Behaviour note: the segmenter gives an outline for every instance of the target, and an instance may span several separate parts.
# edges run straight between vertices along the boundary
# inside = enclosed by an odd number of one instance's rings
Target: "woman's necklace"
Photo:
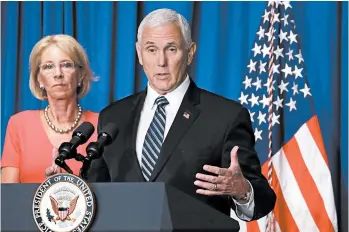
[[[68,128],[66,129],[61,129],[55,126],[51,121],[48,116],[48,113],[49,105],[47,105],[44,111],[44,114],[46,121],[51,128],[58,133],[67,133],[74,129],[78,123],[81,117],[82,113],[82,109],[80,105],[78,103],[78,114],[72,125]]]

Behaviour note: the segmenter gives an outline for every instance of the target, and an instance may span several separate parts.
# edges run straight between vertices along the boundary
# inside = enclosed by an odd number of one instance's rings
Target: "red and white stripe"
[[[335,207],[331,177],[330,172],[317,117],[313,116],[309,121],[304,124],[296,133],[276,154],[272,156],[272,168],[273,188],[278,197],[274,211],[274,227],[273,231],[285,231],[289,232],[298,231],[326,231],[324,232],[338,231],[337,218]],[[246,222],[239,220],[241,227],[240,231],[256,232],[261,231],[265,231],[266,223],[266,218],[259,219],[261,220],[246,223]],[[262,167],[263,175],[268,176],[268,166],[266,162]]]
[[[59,212],[59,216],[58,214],[59,217],[62,221],[65,220],[68,215],[68,209],[66,210],[57,211]]]

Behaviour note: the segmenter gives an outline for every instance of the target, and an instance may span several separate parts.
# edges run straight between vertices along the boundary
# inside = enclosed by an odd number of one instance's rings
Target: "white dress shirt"
[[[156,98],[160,96],[156,91],[152,89],[148,82],[147,89],[147,94],[145,99],[143,108],[141,112],[138,128],[136,140],[136,147],[137,157],[140,164],[141,164],[142,152],[143,145],[146,134],[149,127],[153,119],[157,106],[155,103]],[[189,86],[190,82],[188,74],[185,79],[176,89],[171,92],[166,94],[165,96],[169,103],[169,104],[165,106],[166,116],[166,121],[164,135],[164,141],[177,113],[182,101],[185,94]],[[252,190],[249,201],[245,204],[241,204],[234,199],[233,199],[237,208],[236,213],[239,218],[245,220],[249,221],[252,219],[254,210],[254,195],[252,186],[249,182]]]

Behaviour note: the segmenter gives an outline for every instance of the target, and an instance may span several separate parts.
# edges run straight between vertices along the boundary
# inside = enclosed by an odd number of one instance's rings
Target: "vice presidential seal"
[[[55,175],[49,178],[43,183],[39,187],[34,197],[32,210],[33,212],[34,219],[40,231],[48,232],[52,231],[59,232],[73,231],[74,232],[86,231],[92,223],[95,212],[95,201],[91,190],[84,180],[74,175],[65,173]]]

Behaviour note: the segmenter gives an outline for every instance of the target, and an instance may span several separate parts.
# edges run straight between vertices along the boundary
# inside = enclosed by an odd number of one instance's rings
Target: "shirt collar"
[[[170,106],[180,105],[185,94],[188,88],[190,83],[190,79],[188,74],[186,74],[186,78],[185,79],[177,88],[170,92],[165,95],[164,95],[168,101]],[[154,107],[156,98],[160,96],[154,89],[152,89],[148,81],[147,88],[147,93],[145,101],[145,104],[149,105],[151,109],[152,108]]]

